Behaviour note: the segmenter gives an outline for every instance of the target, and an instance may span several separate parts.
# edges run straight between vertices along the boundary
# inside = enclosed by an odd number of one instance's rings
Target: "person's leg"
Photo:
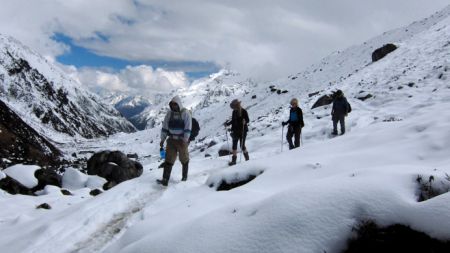
[[[296,126],[295,128],[294,126],[294,132],[295,144],[295,148],[296,148],[300,146],[300,138],[301,130],[300,126]]]
[[[177,150],[175,145],[174,140],[173,140],[169,138],[167,142],[166,151],[166,156],[163,168],[164,168],[162,179],[161,181],[160,179],[161,184],[167,186],[169,181],[172,169],[172,167],[176,159],[177,155]]]
[[[239,139],[240,138],[234,135],[232,141],[232,161],[230,162],[229,163],[230,166],[236,164],[237,156],[237,147]]]
[[[345,117],[344,115],[340,117],[340,124],[341,130],[341,134],[344,134],[345,132]]]
[[[249,159],[249,155],[247,149],[245,145],[246,139],[246,135],[248,134],[244,133],[241,141],[242,142],[241,146],[242,144],[242,151],[246,161],[250,160]]]
[[[179,158],[181,163],[182,163],[182,181],[187,181],[189,162],[189,158],[188,143],[183,142],[185,141],[180,140],[178,143]]]
[[[289,144],[289,149],[293,149],[294,147],[294,143],[293,145],[292,138],[294,134],[293,129],[293,127],[291,126],[289,126],[287,131],[286,138]]]
[[[338,134],[337,129],[338,119],[333,116],[333,120],[332,118],[333,124],[333,130],[332,134],[335,135],[337,135]]]

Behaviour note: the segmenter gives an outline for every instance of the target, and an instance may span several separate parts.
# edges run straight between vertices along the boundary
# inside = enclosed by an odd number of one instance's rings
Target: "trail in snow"
[[[190,188],[190,189],[198,187],[204,184],[209,175],[228,166],[224,164],[228,161],[220,161],[214,168],[210,168],[206,171],[190,172],[189,177],[187,182],[179,182],[173,178],[178,178],[178,170],[174,169],[171,179],[167,188],[159,186],[153,181],[148,182],[152,191],[146,192],[142,198],[130,202],[130,207],[124,211],[113,215],[113,216],[108,222],[100,224],[97,230],[88,236],[86,240],[75,243],[75,249],[69,252],[74,253],[101,252],[111,244],[120,239],[127,230],[128,228],[144,219],[143,209],[154,204],[157,200],[161,198],[166,190],[181,187],[184,189]],[[152,173],[162,174],[162,169],[152,169]],[[155,166],[157,164],[153,163],[151,167]]]
[[[104,248],[115,239],[119,238],[121,233],[122,235],[125,229],[126,231],[126,226],[138,221],[139,219],[139,213],[148,203],[153,201],[158,198],[163,194],[163,191],[159,191],[146,194],[148,195],[143,198],[132,205],[131,205],[129,209],[124,212],[119,213],[114,215],[112,219],[107,223],[97,229],[94,233],[89,236],[87,240],[76,243],[75,246],[76,249],[70,252],[77,253],[81,253],[96,252],[100,251]]]

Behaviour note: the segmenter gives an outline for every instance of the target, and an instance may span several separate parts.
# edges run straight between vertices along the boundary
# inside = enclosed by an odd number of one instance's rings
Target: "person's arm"
[[[335,107],[336,100],[333,100],[332,107],[331,115],[334,115]]]
[[[298,115],[300,123],[300,125],[303,129],[304,126],[303,113],[300,107],[298,110]]]
[[[250,122],[249,118],[248,113],[245,109],[244,112],[245,112],[244,119],[246,124],[248,124]]]
[[[166,115],[162,124],[161,136],[161,140],[160,144],[161,148],[164,144],[164,140],[165,141],[169,133],[169,126],[168,126],[171,114],[170,110]]]
[[[189,141],[189,138],[191,134],[192,126],[192,118],[190,114],[187,110],[184,110],[182,117],[184,121],[184,134],[183,138],[186,143]]]

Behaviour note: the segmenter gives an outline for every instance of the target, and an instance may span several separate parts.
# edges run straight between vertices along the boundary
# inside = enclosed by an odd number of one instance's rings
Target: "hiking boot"
[[[168,180],[166,179],[158,179],[155,181],[159,184],[163,185],[164,186],[168,186]]]
[[[334,135],[338,135],[337,131],[334,131],[330,134]]]
[[[245,152],[243,153],[246,161],[250,160],[249,159],[249,155],[248,152]]]
[[[236,164],[237,156],[235,155],[232,156],[232,161],[231,161],[227,164],[230,166],[232,166]]]
[[[170,176],[172,169],[173,164],[169,163],[165,162],[167,163],[164,163],[164,167],[163,176],[161,180],[156,180],[157,182],[158,183],[164,186],[167,186],[170,178]]]
[[[188,172],[189,163],[188,162],[183,164],[182,165],[182,177],[181,181],[185,181],[187,180]]]

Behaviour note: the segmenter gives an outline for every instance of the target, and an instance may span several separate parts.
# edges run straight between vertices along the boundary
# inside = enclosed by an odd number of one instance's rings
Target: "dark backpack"
[[[191,141],[196,140],[194,139],[198,136],[200,129],[198,121],[194,118],[192,116],[192,123],[191,134],[189,140]]]
[[[350,103],[347,102],[348,106],[347,110],[348,108],[347,113],[350,113],[352,111],[352,107],[351,107]]]

